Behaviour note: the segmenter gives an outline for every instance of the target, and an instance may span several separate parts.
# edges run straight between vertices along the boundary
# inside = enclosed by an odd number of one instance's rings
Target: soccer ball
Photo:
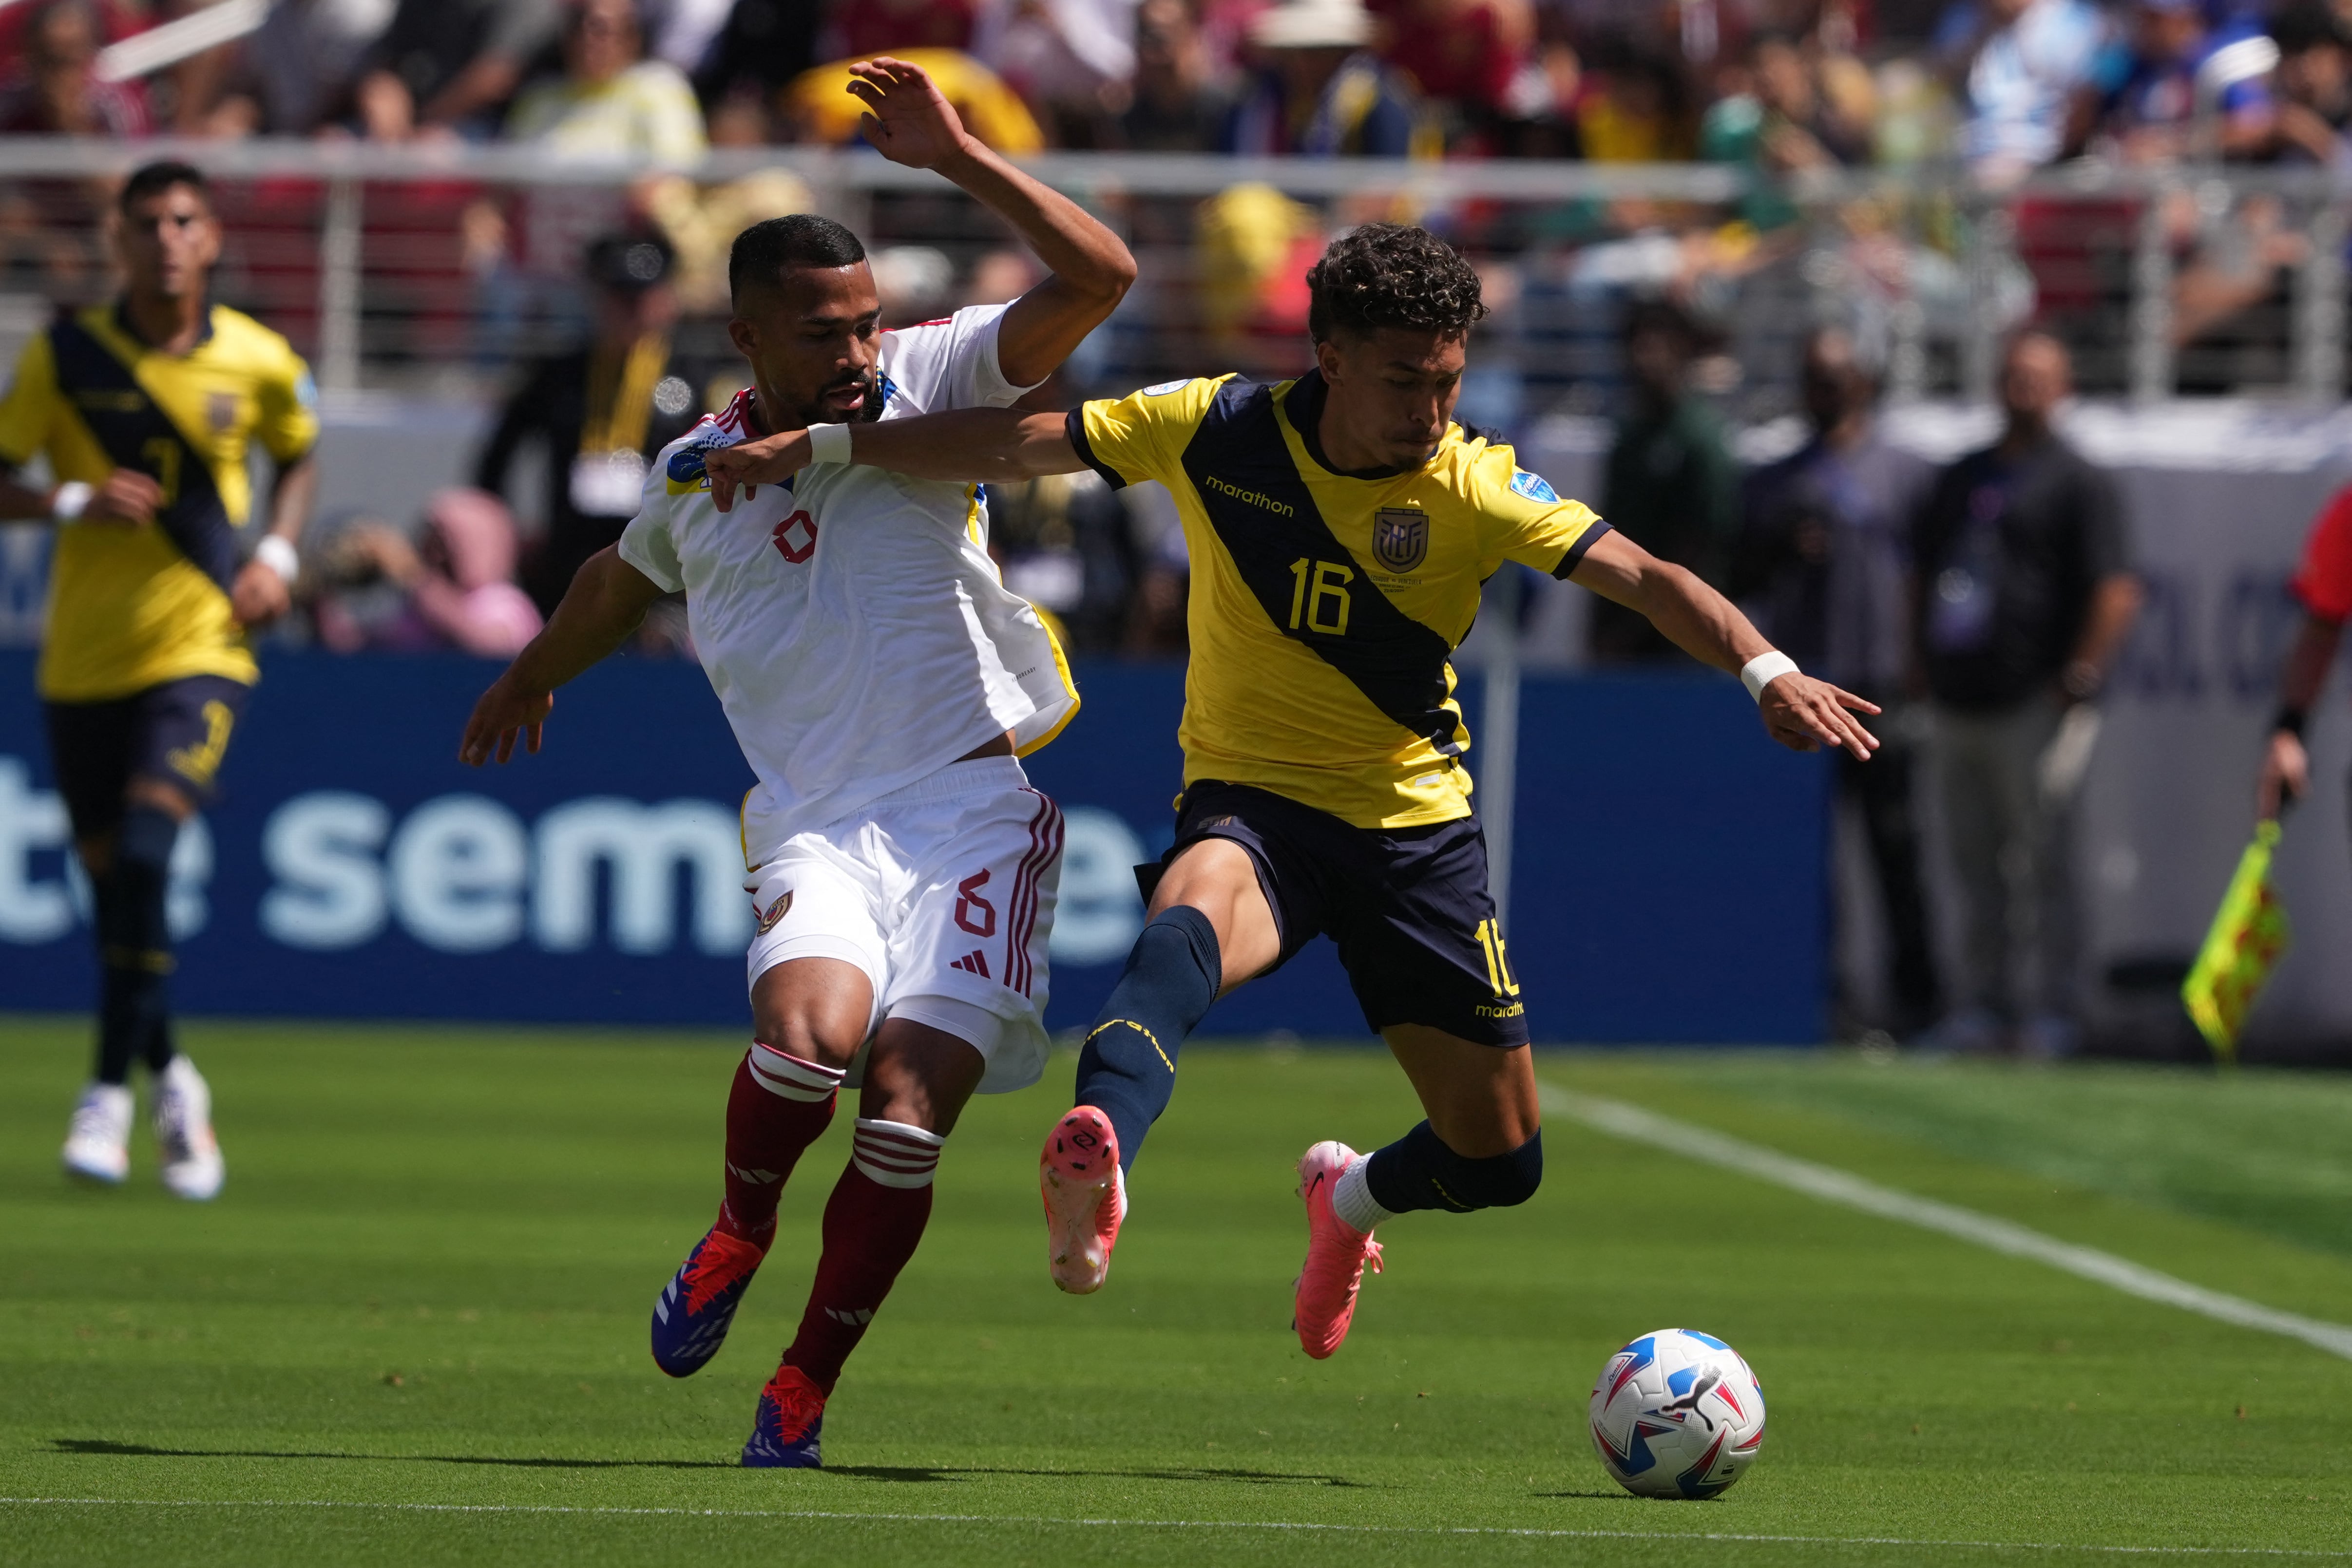
[[[1629,1491],[1643,1497],[1711,1499],[1727,1490],[1754,1461],[1763,1441],[1766,1414],[1759,1383],[1742,1357],[1722,1340],[1693,1330],[1664,1329],[1636,1338],[1612,1355],[1595,1384],[1590,1401],[1590,1431],[1597,1452],[1612,1476]]]

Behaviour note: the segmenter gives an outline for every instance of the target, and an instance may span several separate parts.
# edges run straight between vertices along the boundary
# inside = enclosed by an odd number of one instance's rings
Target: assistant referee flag
[[[2259,823],[2253,841],[2243,852],[2198,956],[2182,986],[2182,998],[2194,1022],[2220,1061],[2233,1061],[2243,1022],[2270,976],[2291,945],[2292,933],[2287,911],[2269,879],[2273,853],[2282,831],[2278,821]]]

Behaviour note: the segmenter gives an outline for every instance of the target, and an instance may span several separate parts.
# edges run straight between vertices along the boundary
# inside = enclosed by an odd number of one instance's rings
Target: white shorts
[[[971,1041],[988,1062],[979,1091],[996,1093],[1027,1087],[1040,1077],[1050,1045],[1043,1023],[1048,980],[1047,951],[1063,853],[1063,815],[1048,798],[1030,787],[1019,762],[1008,756],[958,762],[823,828],[794,835],[747,880],[759,927],[748,952],[748,984],[779,963],[807,957],[835,958],[857,966],[871,983],[875,1005],[866,1041],[845,1082],[858,1085],[874,1031],[886,1017],[907,1017]]]

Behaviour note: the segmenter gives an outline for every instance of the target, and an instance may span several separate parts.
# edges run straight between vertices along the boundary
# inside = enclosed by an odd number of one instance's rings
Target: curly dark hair
[[[1377,222],[1360,226],[1333,241],[1306,277],[1311,294],[1308,330],[1318,344],[1343,331],[1360,338],[1387,327],[1460,337],[1486,314],[1477,274],[1449,244],[1418,226]]]

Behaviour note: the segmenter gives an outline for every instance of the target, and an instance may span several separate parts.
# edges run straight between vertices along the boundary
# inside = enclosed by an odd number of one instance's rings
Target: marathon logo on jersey
[[[1556,503],[1559,498],[1545,478],[1529,471],[1515,469],[1509,486],[1513,492],[1528,500],[1546,504]]]
[[[1375,513],[1372,543],[1375,559],[1390,571],[1401,575],[1412,571],[1425,560],[1429,540],[1428,514],[1417,508],[1381,508]]]
[[[1238,501],[1286,517],[1294,513],[1290,505],[1275,499],[1260,492],[1239,487],[1218,476],[1207,476],[1204,482],[1208,487]]]

